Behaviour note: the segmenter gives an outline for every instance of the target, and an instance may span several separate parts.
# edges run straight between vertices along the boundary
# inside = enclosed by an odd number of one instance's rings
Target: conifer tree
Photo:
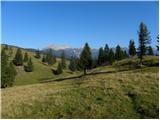
[[[149,45],[150,43],[151,38],[150,40],[150,34],[148,30],[146,25],[142,22],[141,21],[139,28],[139,33],[138,31],[139,39],[139,49],[138,47],[139,52],[138,55],[140,59],[140,63],[142,66],[143,57],[146,53],[148,43]]]
[[[156,45],[158,52],[159,50],[159,34],[157,37],[157,41],[158,45]]]
[[[12,62],[11,61],[8,67],[8,74],[9,80],[8,78],[9,82],[8,80],[8,86],[13,86],[14,82],[15,82],[15,78],[17,73],[15,68]]]
[[[108,59],[109,55],[109,47],[107,43],[104,48],[104,62],[106,62],[110,59]]]
[[[32,72],[33,70],[33,66],[32,59],[30,58],[27,64],[27,66],[24,66],[24,70],[27,72]]]
[[[69,66],[68,66],[71,71],[76,71],[77,69],[77,65],[76,60],[72,55],[70,62]]]
[[[134,40],[130,40],[129,45],[129,55],[134,56],[136,55],[136,50]]]
[[[123,53],[124,54],[124,58],[128,58],[129,56],[126,50],[124,50]]]
[[[91,69],[92,65],[92,60],[91,51],[89,46],[88,43],[85,43],[85,45],[80,55],[79,65],[82,70],[83,68],[84,74],[85,75],[86,75],[86,71],[87,69]]]
[[[57,70],[57,74],[61,74],[63,72],[62,67],[62,65],[60,61],[58,65],[56,72]]]
[[[1,88],[4,88],[8,86],[12,86],[13,85],[16,74],[16,71],[14,67],[12,61],[9,65],[8,62],[8,57],[5,52],[5,47],[3,50],[2,48],[1,55]]]
[[[36,50],[35,55],[35,57],[39,59],[40,57],[41,59],[40,51],[38,50],[40,49]]]
[[[46,62],[46,58],[45,55],[43,55],[42,62]]]
[[[118,45],[117,44],[115,56],[116,60],[120,60],[123,59],[123,52],[120,46]]]
[[[98,60],[98,65],[102,65],[104,62],[104,51],[102,47],[99,49]]]
[[[111,65],[115,60],[115,56],[114,53],[112,49],[110,49],[109,52],[109,61]]]
[[[28,56],[27,52],[25,52],[24,59],[23,61],[26,62],[28,61]]]
[[[153,50],[151,46],[149,46],[148,49],[148,55],[154,55]]]
[[[13,62],[16,66],[20,66],[23,65],[23,57],[22,52],[20,48],[18,48],[14,59]]]
[[[47,65],[52,65],[56,62],[56,58],[53,56],[52,49],[49,49],[49,50],[46,56],[46,62],[49,64]]]
[[[64,50],[63,52],[62,50],[61,59],[62,68],[66,68],[66,63]]]

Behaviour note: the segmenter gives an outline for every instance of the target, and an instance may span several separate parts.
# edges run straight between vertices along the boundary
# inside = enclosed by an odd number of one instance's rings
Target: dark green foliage
[[[7,50],[8,50],[9,46],[8,48],[8,45],[5,45],[4,49]]]
[[[22,52],[20,48],[18,48],[14,59],[13,62],[16,66],[20,66],[23,65],[23,57]]]
[[[27,72],[32,72],[33,70],[33,64],[31,58],[30,58],[27,64],[27,66],[24,66],[24,70]]]
[[[154,55],[153,50],[151,46],[149,46],[148,49],[148,55]]]
[[[126,50],[124,51],[123,52],[124,58],[128,58],[129,56]]]
[[[109,60],[108,56],[109,58],[109,46],[106,44],[104,48],[104,62],[108,62]]]
[[[136,50],[134,40],[130,40],[129,45],[129,55],[134,56],[136,55]]]
[[[88,43],[86,43],[81,53],[79,63],[80,68],[84,70],[84,76],[86,74],[86,70],[89,69],[91,69],[92,65],[92,60],[91,51],[89,46]]]
[[[110,49],[109,52],[109,63],[111,64],[115,61],[115,57],[114,53],[112,49]]]
[[[66,63],[64,50],[61,55],[61,60],[62,68],[66,68]]]
[[[56,72],[58,73],[56,74],[61,74],[63,72],[62,67],[62,66],[61,62],[59,62]]]
[[[115,59],[118,60],[122,60],[124,58],[124,54],[123,51],[119,45],[118,44],[116,48]]]
[[[5,52],[5,49],[2,49],[1,56],[1,88],[4,88],[8,86],[12,86],[13,85],[16,74],[16,71],[14,67],[12,61],[9,65],[8,62],[8,57]]]
[[[77,65],[76,58],[72,56],[70,62],[69,66],[68,66],[71,71],[76,71],[77,69]]]
[[[12,47],[9,47],[9,56],[12,56],[13,52],[13,51]]]
[[[53,65],[56,61],[56,59],[54,55],[53,57],[52,49],[48,49],[50,50],[48,51],[46,57],[46,61],[48,64],[49,65]]]
[[[46,62],[46,58],[45,55],[43,55],[42,62]]]
[[[157,41],[158,45],[156,45],[158,52],[159,50],[159,34],[157,37]]]
[[[146,25],[142,22],[141,23],[139,27],[139,33],[138,31],[139,39],[139,46],[138,51],[139,49],[138,55],[140,59],[140,64],[142,64],[143,56],[146,55],[147,45],[150,44],[150,40],[151,40],[149,35],[151,34],[149,33]]]
[[[28,56],[27,52],[25,52],[24,59],[23,61],[26,62],[28,61]]]
[[[105,60],[104,55],[104,51],[102,47],[99,49],[98,60],[98,65],[102,65],[103,64]]]
[[[39,58],[37,59],[41,58],[40,51],[38,50],[40,49],[36,50],[35,54],[35,58]]]

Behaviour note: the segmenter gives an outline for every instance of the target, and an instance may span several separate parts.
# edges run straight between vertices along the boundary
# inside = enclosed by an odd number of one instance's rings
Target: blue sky
[[[39,48],[41,49],[51,44],[59,44],[68,45],[72,47],[82,47],[85,42],[88,42],[92,48],[98,48],[105,45],[107,43],[111,47],[115,47],[118,43],[123,47],[128,47],[129,41],[130,39],[134,39],[137,47],[138,47],[138,37],[137,30],[138,32],[140,22],[142,21],[146,24],[148,28],[151,33],[152,42],[152,46],[155,47],[156,43],[156,37],[158,33],[158,25],[159,27],[158,18],[158,2],[120,2],[86,2],[58,2],[54,1],[46,2],[37,2],[30,1],[26,2],[2,2],[2,14],[1,12],[2,20],[2,43],[5,43],[19,46],[29,48]]]

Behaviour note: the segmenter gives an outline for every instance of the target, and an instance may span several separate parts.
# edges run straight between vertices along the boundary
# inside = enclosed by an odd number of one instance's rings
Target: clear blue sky
[[[136,43],[136,48],[138,45],[138,39],[137,30],[138,32],[140,22],[142,21],[146,24],[148,28],[151,33],[152,42],[152,46],[155,47],[156,43],[156,37],[158,33],[158,6],[159,8],[158,2],[109,2],[55,2],[37,2],[30,1],[26,2],[2,2],[2,43],[4,43],[30,48],[43,48],[51,44],[63,44],[68,45],[72,47],[81,47],[87,41],[92,48],[98,48],[105,45],[106,43],[113,47],[119,44],[123,47],[128,47],[129,41],[130,39],[134,39]]]

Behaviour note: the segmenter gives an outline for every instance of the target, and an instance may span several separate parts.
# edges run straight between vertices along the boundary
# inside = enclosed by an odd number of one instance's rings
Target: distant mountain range
[[[79,57],[82,51],[82,48],[71,48],[57,49],[52,48],[53,53],[56,57],[60,57],[62,52],[64,51],[66,58],[68,58],[68,59],[72,57],[72,56]],[[99,50],[97,49],[91,49],[92,55],[93,58],[97,58],[98,56],[98,54]],[[153,47],[153,51],[156,56],[159,52],[154,48]],[[121,49],[125,50],[128,54],[128,48],[124,47],[124,48]],[[45,52],[49,49],[51,48],[47,48],[42,50],[44,52]],[[115,53],[116,48],[112,48],[112,49]]]

